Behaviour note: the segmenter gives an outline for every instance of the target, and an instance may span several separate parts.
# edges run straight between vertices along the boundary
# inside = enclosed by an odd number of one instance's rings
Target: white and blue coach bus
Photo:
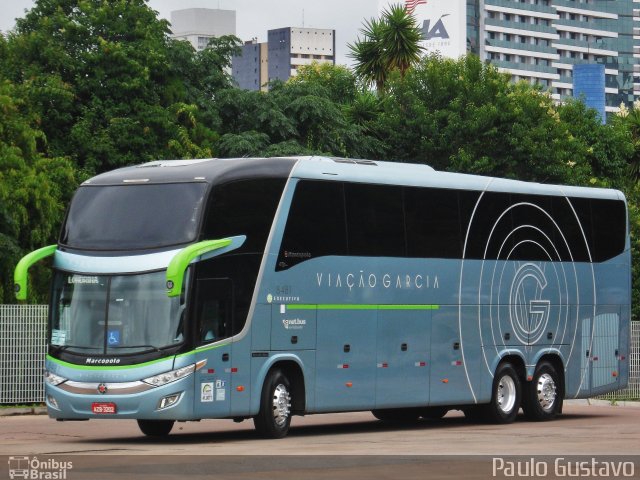
[[[440,417],[455,408],[472,417],[500,423],[512,422],[521,408],[530,420],[549,420],[562,412],[563,399],[593,396],[626,387],[629,373],[630,247],[625,197],[615,190],[548,185],[434,171],[428,166],[356,160],[309,157],[297,158],[158,161],[99,175],[81,184],[71,203],[57,244],[29,253],[15,269],[17,298],[26,298],[28,267],[47,256],[53,255],[53,276],[45,377],[48,414],[59,420],[119,418],[136,420],[145,435],[167,435],[175,422],[214,418],[253,419],[258,431],[269,438],[286,436],[293,415],[370,410],[379,419],[391,422]]]

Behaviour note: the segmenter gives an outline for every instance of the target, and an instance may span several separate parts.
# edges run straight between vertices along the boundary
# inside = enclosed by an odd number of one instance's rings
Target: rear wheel
[[[266,438],[282,438],[286,436],[290,428],[291,416],[291,385],[289,379],[281,370],[277,369],[270,372],[265,381],[262,393],[260,410],[258,414],[254,419],[254,425],[259,434]]]
[[[378,409],[372,410],[372,413],[377,419],[387,423],[400,424],[405,424],[412,423],[418,420],[421,415],[421,410],[416,408],[398,408],[396,409]]]
[[[513,422],[515,419],[519,410],[521,401],[521,384],[516,371],[511,363],[503,363],[498,366],[494,377],[491,402],[483,407],[483,412],[487,420],[497,423],[504,424]]]
[[[523,404],[523,409],[527,418],[536,421],[541,421],[550,420],[556,417],[561,410],[562,404],[562,394],[559,375],[553,365],[548,362],[541,362],[536,369],[532,381],[527,383],[525,387],[525,401]]]
[[[170,433],[172,429],[174,424],[174,420],[137,420],[138,425],[143,434],[148,436],[159,437],[166,436]]]

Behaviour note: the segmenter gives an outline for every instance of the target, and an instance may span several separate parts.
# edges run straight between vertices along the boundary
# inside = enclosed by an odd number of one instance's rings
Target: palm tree
[[[421,32],[417,25],[415,18],[399,3],[382,12],[382,18],[365,21],[364,27],[360,31],[363,36],[362,41],[359,37],[354,45],[348,45],[351,52],[349,56],[355,60],[355,74],[369,84],[375,84],[378,92],[382,92],[390,71],[399,70],[403,77],[408,69],[414,64],[418,62],[423,48],[420,44]]]
[[[356,75],[368,84],[375,84],[378,91],[382,92],[389,71],[386,60],[383,41],[384,27],[383,20],[379,19],[372,19],[365,22],[364,28],[360,30],[364,38],[361,41],[359,37],[355,45],[347,45],[351,52],[349,56],[355,60],[355,71]]]
[[[417,26],[415,17],[407,12],[406,8],[399,4],[395,4],[383,12],[383,16],[385,28],[383,29],[382,36],[386,61],[390,70],[398,69],[403,77],[410,66],[418,62],[423,48],[420,44],[422,36],[421,30]]]

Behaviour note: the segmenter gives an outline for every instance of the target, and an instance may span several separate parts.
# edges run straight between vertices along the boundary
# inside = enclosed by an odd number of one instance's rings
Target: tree
[[[362,158],[377,157],[383,149],[382,143],[365,127],[350,121],[348,114],[350,107],[359,96],[357,81],[354,75],[342,66],[312,64],[299,70],[298,75],[287,82],[272,81],[269,92],[258,92],[230,89],[220,92],[215,101],[221,122],[220,154],[234,156],[323,154],[333,156],[349,156]]]
[[[408,12],[404,6],[396,4],[383,12],[384,26],[382,33],[382,42],[384,46],[384,54],[389,69],[393,70],[397,69],[403,78],[409,68],[420,60],[420,54],[423,49],[420,45],[422,34],[416,23],[416,19]]]
[[[438,169],[546,182],[588,183],[592,170],[586,157],[587,145],[572,134],[568,124],[563,122],[553,101],[548,94],[525,83],[511,84],[507,75],[498,72],[496,68],[479,60],[478,56],[468,55],[457,60],[444,59],[434,54],[409,71],[403,80],[397,74],[390,79],[383,112],[378,121],[378,129],[389,148],[388,153],[401,161],[425,162]]]
[[[620,104],[620,110],[613,118],[613,124],[619,126],[625,130],[629,141],[632,147],[632,151],[628,163],[628,172],[631,178],[636,182],[640,182],[640,101],[636,101],[630,111],[624,104]]]
[[[41,131],[36,128],[37,118],[29,109],[20,89],[7,80],[0,77],[0,162],[0,248],[3,253],[0,257],[0,303],[13,303],[13,270],[19,259],[28,252],[55,241],[65,210],[65,206],[77,184],[77,176],[70,162],[62,158],[47,158],[41,153],[46,147],[46,139]],[[32,277],[39,287],[32,298],[37,301],[45,298],[47,274],[42,270]]]
[[[383,41],[382,42],[384,25],[382,20],[372,19],[365,22],[364,28],[359,31],[364,36],[353,45],[349,44],[350,56],[355,62],[354,68],[357,76],[362,79],[365,84],[375,84],[377,90],[380,94],[384,89],[384,86],[388,76],[389,69],[385,59]]]
[[[350,55],[355,61],[355,73],[367,84],[375,84],[379,93],[383,91],[390,72],[398,70],[403,78],[409,68],[420,60],[420,54],[424,48],[420,44],[422,34],[413,16],[399,3],[384,11],[380,19],[371,19],[365,22],[364,27],[360,31],[364,38],[356,40],[354,45],[349,44]]]
[[[189,111],[190,118],[197,120],[191,147],[177,154],[185,155],[195,152],[194,147],[211,150],[212,136],[203,132],[203,127],[215,128],[220,123],[210,103],[217,90],[231,86],[229,75],[224,71],[240,41],[234,37],[217,38],[205,51],[196,53],[190,45],[168,38],[169,24],[157,16],[144,0],[38,0],[34,8],[17,21],[16,30],[10,34],[5,48],[0,48],[4,70],[15,83],[31,82],[35,85],[59,85],[61,94],[38,102],[40,117],[48,120],[41,125],[53,156],[70,156],[80,168],[96,173],[117,167],[150,160],[175,156],[180,142],[185,140],[186,117],[181,112]],[[201,139],[204,145],[195,145]]]

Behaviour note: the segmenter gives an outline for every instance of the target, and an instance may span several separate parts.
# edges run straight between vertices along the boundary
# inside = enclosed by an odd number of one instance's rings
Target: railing
[[[46,326],[48,307],[44,305],[0,305],[0,405],[40,403],[44,402],[43,374],[46,349]],[[631,351],[629,357],[630,375],[628,388],[597,397],[611,401],[640,400],[640,322],[631,322]]]
[[[631,322],[631,349],[629,357],[629,384],[627,388],[613,392],[597,397],[597,398],[609,400],[613,402],[617,401],[632,400],[640,400],[640,321]]]
[[[44,388],[43,381],[44,359],[46,351],[46,326],[48,309],[47,305],[0,305],[0,404],[42,403],[44,399]]]

